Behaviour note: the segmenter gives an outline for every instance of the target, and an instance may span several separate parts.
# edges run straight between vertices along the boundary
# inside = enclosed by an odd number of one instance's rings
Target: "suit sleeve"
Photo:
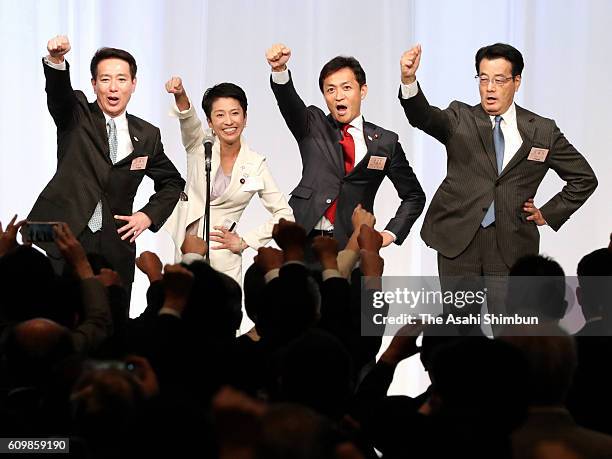
[[[174,165],[165,154],[161,140],[159,129],[155,128],[154,152],[150,159],[152,164],[147,168],[147,176],[153,180],[155,193],[150,197],[149,201],[140,211],[145,213],[152,221],[150,228],[153,232],[158,231],[172,212],[180,196],[180,192],[184,189],[185,181],[181,178],[180,174]]]
[[[290,72],[289,71],[290,80],[284,84],[278,84],[273,82],[271,76],[270,80],[272,89],[282,115],[287,125],[295,139],[299,142],[306,136],[309,131],[309,117],[308,108],[298,94],[294,87]]]
[[[259,196],[265,208],[270,212],[271,216],[267,222],[244,235],[243,238],[250,247],[257,249],[265,245],[271,240],[273,226],[282,218],[289,221],[294,221],[293,211],[289,206],[285,196],[278,188],[264,160],[261,164],[260,175],[264,183],[263,189],[259,192]]]
[[[405,99],[402,97],[401,88],[399,94],[399,99],[405,114],[410,124],[435,138],[443,144],[447,142],[457,127],[459,120],[457,108],[453,102],[445,111],[430,105],[422,91],[419,84],[417,94],[411,98]]]
[[[202,154],[204,134],[201,121],[197,115],[197,114],[192,103],[187,111],[181,112],[174,106],[173,112],[179,119],[181,132],[182,142],[187,154]]]
[[[390,220],[385,229],[393,233],[396,237],[395,243],[401,245],[409,233],[411,228],[422,212],[424,208],[426,200],[425,195],[419,182],[408,162],[400,143],[397,142],[387,174],[396,189],[401,200],[401,203],[396,212],[395,216]]]
[[[43,68],[46,82],[45,89],[47,97],[47,103],[48,109],[59,131],[64,131],[70,128],[78,119],[78,101],[75,93],[71,85],[69,69],[69,65],[66,60],[66,70],[59,70],[45,64],[43,59]],[[65,150],[58,148],[58,155]]]
[[[594,172],[586,160],[570,143],[555,124],[553,130],[549,165],[566,183],[561,191],[540,208],[541,213],[548,224],[556,232],[569,218],[588,198],[594,192],[598,183]]]

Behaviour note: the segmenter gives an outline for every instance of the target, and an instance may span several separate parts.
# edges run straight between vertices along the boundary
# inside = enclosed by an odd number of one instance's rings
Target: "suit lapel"
[[[367,167],[368,161],[371,156],[376,156],[378,151],[380,134],[379,129],[377,126],[364,120],[363,123],[363,134],[367,149],[366,154],[359,163],[355,164],[355,167],[351,173],[352,174],[355,170],[360,169]]]
[[[128,125],[128,129],[133,148],[133,152],[129,155],[116,163],[120,164],[133,158],[143,156],[147,156],[147,152],[144,149],[144,135],[142,123],[136,118],[129,114],[126,114]]]
[[[533,145],[533,140],[535,136],[536,127],[534,122],[535,118],[532,114],[523,109],[516,104],[516,110],[517,126],[522,139],[522,143],[520,147],[513,157],[502,171],[500,178],[504,176],[510,170],[518,164],[528,155],[530,150]]]
[[[487,156],[495,174],[497,175],[497,162],[493,142],[492,126],[490,118],[482,108],[480,104],[473,107],[477,129]]]

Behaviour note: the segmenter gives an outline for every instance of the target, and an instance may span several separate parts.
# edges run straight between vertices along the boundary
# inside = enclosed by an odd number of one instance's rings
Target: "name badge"
[[[148,156],[142,156],[136,158],[132,160],[130,170],[142,170],[146,169],[146,165],[148,160]]]
[[[241,186],[242,191],[258,191],[264,188],[263,178],[258,176],[244,177],[244,183],[241,178],[241,183],[243,183],[242,188]]]
[[[527,159],[532,161],[543,162],[545,161],[547,156],[549,152],[549,150],[547,149],[532,147],[529,154]]]
[[[367,166],[368,169],[381,170],[383,170],[385,166],[387,160],[387,156],[371,156],[369,162]]]

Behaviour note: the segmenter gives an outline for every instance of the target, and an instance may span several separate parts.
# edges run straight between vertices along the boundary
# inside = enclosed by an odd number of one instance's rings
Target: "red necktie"
[[[347,174],[353,170],[355,161],[355,147],[354,140],[348,130],[351,126],[347,123],[342,129],[343,138],[340,141],[343,151],[345,172]],[[337,203],[337,197],[326,210],[324,215],[333,225],[335,222],[336,211]]]

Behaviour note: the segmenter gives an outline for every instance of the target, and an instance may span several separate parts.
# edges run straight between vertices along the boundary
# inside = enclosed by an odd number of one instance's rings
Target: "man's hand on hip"
[[[152,223],[151,219],[143,212],[137,212],[130,216],[115,215],[114,219],[121,220],[129,222],[116,231],[120,234],[124,233],[121,238],[123,241],[131,237],[130,243],[134,242],[139,235],[148,228],[149,228]]]

